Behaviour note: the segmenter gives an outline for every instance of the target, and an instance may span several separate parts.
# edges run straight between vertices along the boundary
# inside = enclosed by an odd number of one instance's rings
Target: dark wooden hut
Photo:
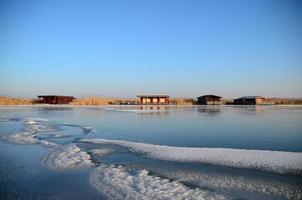
[[[221,101],[220,101],[222,97],[214,95],[206,95],[198,97],[197,98],[197,103],[200,105],[220,105],[221,103]]]
[[[51,95],[39,95],[38,98],[37,103],[42,104],[68,104],[77,98],[75,98],[72,96],[67,96]]]
[[[265,100],[265,98],[260,96],[245,96],[243,97],[239,97],[241,98],[234,99],[234,104],[239,105],[252,105],[263,104]]]

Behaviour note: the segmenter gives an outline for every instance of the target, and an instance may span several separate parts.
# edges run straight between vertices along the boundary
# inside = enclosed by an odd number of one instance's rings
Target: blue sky
[[[183,96],[194,97],[205,94],[215,94],[230,98],[246,95],[262,95],[268,97],[302,97],[302,2],[290,0],[130,0],[110,0],[106,1],[96,0],[79,1],[73,0],[30,0],[24,1],[0,0],[0,95],[34,97],[38,94],[67,94],[79,97],[93,95],[119,97],[130,97],[144,93],[164,93],[173,96]]]

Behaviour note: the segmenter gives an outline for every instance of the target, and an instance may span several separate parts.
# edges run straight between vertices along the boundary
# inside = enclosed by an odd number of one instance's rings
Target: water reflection
[[[169,110],[169,107],[167,106],[140,106],[139,109],[142,110],[154,110],[165,111]]]
[[[169,107],[167,106],[140,106],[138,109],[142,112],[138,112],[139,114],[150,115],[156,114],[157,115],[164,115],[169,114]]]
[[[234,106],[233,108],[237,110],[242,112],[243,113],[247,113],[251,114],[254,113],[254,114],[258,113],[265,112],[265,106],[257,105],[249,105],[245,106]]]
[[[200,113],[205,113],[210,115],[213,116],[221,113],[221,109],[220,106],[200,106],[202,107],[198,107],[197,111]]]

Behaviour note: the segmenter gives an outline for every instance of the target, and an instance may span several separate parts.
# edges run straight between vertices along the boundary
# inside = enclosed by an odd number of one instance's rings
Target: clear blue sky
[[[195,97],[204,94],[215,94],[230,98],[246,95],[255,95],[289,97],[302,97],[302,1],[284,0],[123,0],[81,0],[28,0],[24,1],[0,0],[0,95],[34,97],[38,94],[63,94],[74,95],[78,97],[90,95],[121,97],[131,97],[143,93],[165,93],[175,96]]]

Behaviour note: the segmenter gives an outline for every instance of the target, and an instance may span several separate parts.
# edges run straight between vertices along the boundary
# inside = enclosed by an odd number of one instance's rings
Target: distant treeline
[[[99,97],[85,97],[77,99],[76,99],[70,104],[73,105],[121,105],[138,104],[138,100],[136,99],[117,98]],[[14,98],[10,97],[0,96],[0,105],[31,105],[35,104],[36,100],[35,99],[23,98]],[[302,98],[268,98],[264,101],[268,104],[283,105],[302,105]],[[171,98],[170,100],[170,104],[177,105],[194,105],[197,103],[195,99],[189,98],[184,98],[181,97],[177,98]],[[231,104],[234,102],[230,99],[222,99],[223,104]]]

